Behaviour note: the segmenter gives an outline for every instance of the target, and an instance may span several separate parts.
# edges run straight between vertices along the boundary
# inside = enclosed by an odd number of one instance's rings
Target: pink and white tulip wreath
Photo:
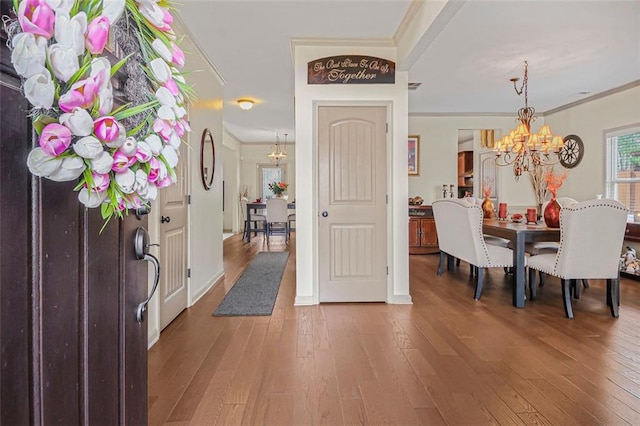
[[[140,207],[156,199],[159,189],[175,183],[181,137],[190,130],[186,117],[185,103],[194,94],[180,71],[186,59],[178,45],[172,28],[173,18],[165,0],[13,0],[16,17],[6,25],[10,37],[11,59],[16,72],[22,77],[24,94],[33,107],[31,114],[39,145],[28,155],[27,164],[33,175],[57,181],[80,181],[75,188],[80,202],[90,208],[101,207],[102,217],[107,221],[113,216],[122,217],[127,209]],[[126,77],[124,91],[128,103],[120,106],[114,100],[113,76],[123,65]],[[125,57],[113,66],[104,51],[111,34],[123,47]]]

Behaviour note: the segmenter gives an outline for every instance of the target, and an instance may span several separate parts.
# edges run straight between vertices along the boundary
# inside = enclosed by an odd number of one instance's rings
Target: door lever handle
[[[135,253],[138,260],[148,261],[154,265],[155,274],[153,287],[149,295],[146,300],[138,304],[136,310],[136,318],[137,322],[142,323],[144,320],[144,313],[146,312],[148,304],[157,289],[160,278],[160,263],[156,257],[148,253],[150,246],[159,246],[159,244],[150,244],[147,231],[142,227],[138,227],[135,237],[134,243]]]
[[[170,216],[161,216],[161,223],[169,223],[171,220]]]

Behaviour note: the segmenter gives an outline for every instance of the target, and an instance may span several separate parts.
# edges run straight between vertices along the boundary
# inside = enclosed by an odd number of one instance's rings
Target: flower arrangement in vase
[[[551,169],[546,175],[545,179],[546,181],[547,189],[552,195],[551,199],[545,208],[543,215],[544,215],[545,224],[551,228],[559,228],[560,213],[561,207],[556,198],[557,194],[557,191],[562,185],[567,176],[567,171],[561,175],[555,175]]]
[[[483,185],[482,189],[485,198],[482,204],[483,217],[486,219],[490,219],[495,217],[495,212],[493,204],[490,198],[491,193],[493,189],[493,178],[485,178],[483,181]]]
[[[24,95],[33,107],[29,112],[39,145],[29,153],[26,163],[30,172],[36,176],[56,181],[77,181],[78,200],[88,208],[100,208],[105,224],[114,216],[121,218],[128,210],[147,205],[156,198],[159,189],[175,183],[181,137],[190,130],[185,105],[195,94],[179,70],[185,63],[185,55],[178,46],[178,38],[172,28],[173,18],[169,11],[174,7],[167,2],[123,0],[75,0],[56,1],[34,0],[12,0],[16,19],[8,18],[4,20],[9,38],[12,64],[22,79]],[[122,87],[128,104],[121,105],[115,100],[112,78],[121,67],[127,80]],[[106,53],[109,39],[115,40],[123,56],[115,65]]]
[[[268,184],[268,186],[270,190],[274,193],[275,197],[279,197],[278,198],[282,197],[282,194],[287,190],[288,186],[288,184],[284,182],[273,182]]]

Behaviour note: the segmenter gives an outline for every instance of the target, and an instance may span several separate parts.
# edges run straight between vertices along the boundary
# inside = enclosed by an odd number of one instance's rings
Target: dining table
[[[246,214],[245,218],[251,218],[251,212],[257,213],[257,211],[262,209],[266,209],[266,202],[247,202],[246,205]],[[289,202],[286,207],[290,210],[295,210],[295,202]],[[246,236],[247,242],[251,242],[251,232],[247,232]]]
[[[534,223],[517,223],[510,220],[488,219],[484,219],[482,229],[484,234],[498,237],[510,240],[513,253],[513,305],[518,308],[523,308],[525,305],[526,269],[525,258],[525,243],[529,242],[552,241],[560,241],[560,229],[547,227],[543,221]]]

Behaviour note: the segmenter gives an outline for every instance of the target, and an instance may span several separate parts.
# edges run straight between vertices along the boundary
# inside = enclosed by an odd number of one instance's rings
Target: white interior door
[[[180,149],[180,160],[176,169],[177,183],[163,189],[160,193],[160,207],[161,219],[160,232],[161,236],[160,249],[161,274],[160,289],[160,330],[165,327],[187,307],[188,299],[187,261],[188,231],[187,227],[188,207],[187,201],[188,189],[187,177],[189,160],[186,146],[183,142]]]
[[[318,174],[319,239],[319,301],[324,302],[372,301],[385,301],[387,294],[387,278],[386,179],[386,122],[387,112],[386,107],[326,107],[318,109]]]

